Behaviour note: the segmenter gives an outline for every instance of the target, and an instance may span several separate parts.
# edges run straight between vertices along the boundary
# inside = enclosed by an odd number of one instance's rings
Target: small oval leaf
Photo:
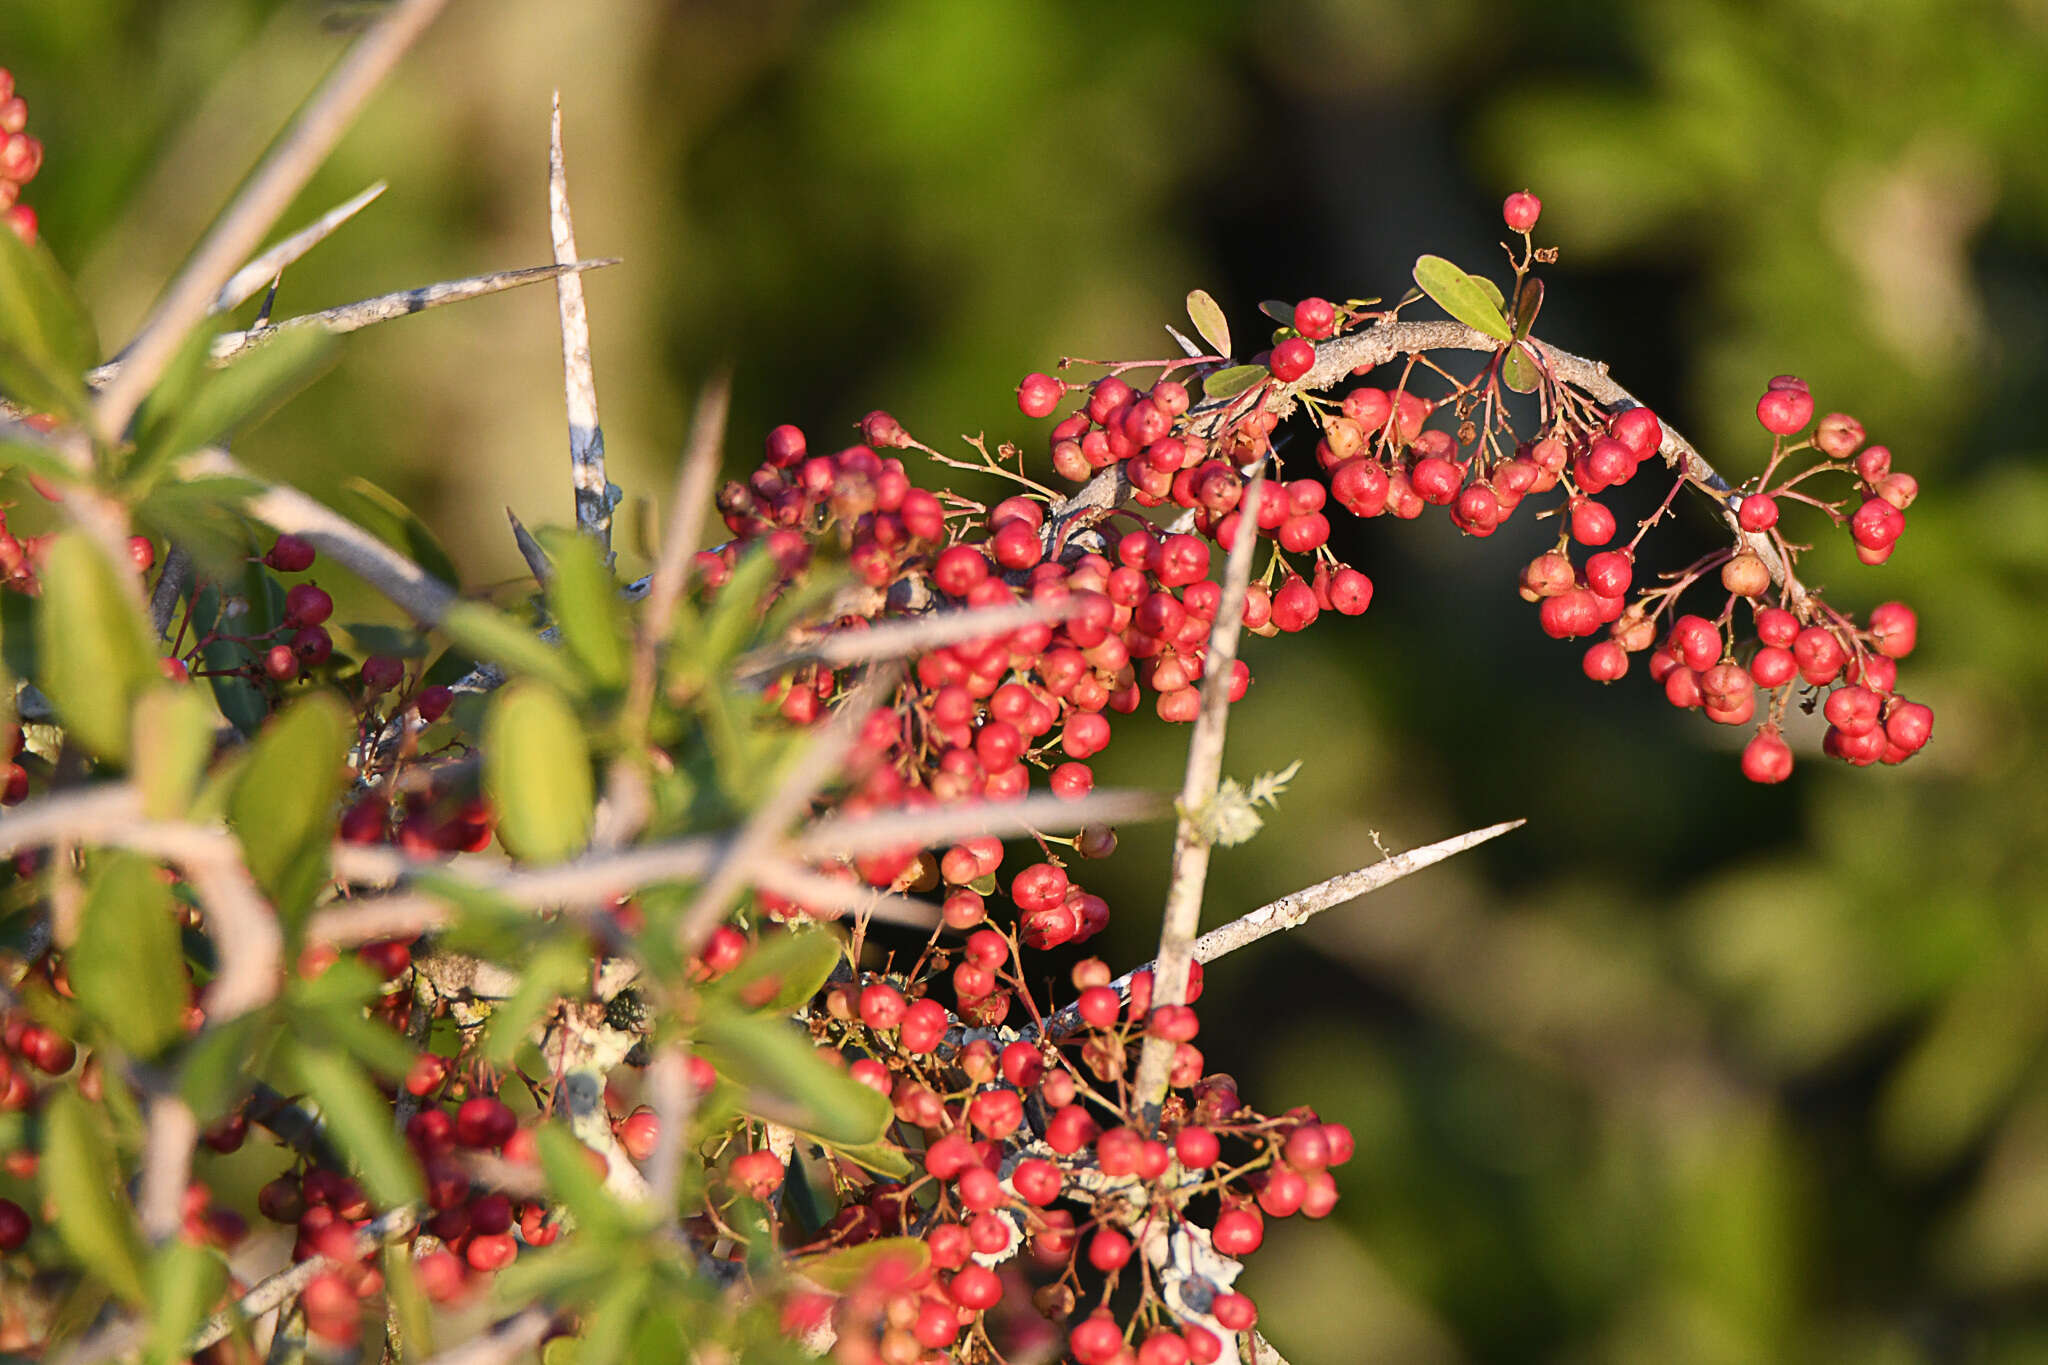
[[[1280,300],[1264,300],[1259,306],[1261,313],[1282,326],[1292,327],[1294,318],[1294,305]]]
[[[542,863],[560,862],[582,849],[588,843],[594,815],[595,793],[590,758],[576,713],[558,693],[542,684],[522,681],[509,684],[493,700],[484,732],[484,785],[498,812],[498,834],[508,850],[524,859]]]
[[[1187,307],[1189,316],[1197,331],[1211,346],[1215,354],[1226,357],[1231,354],[1231,338],[1227,320],[1221,308],[1207,291],[1198,288],[1187,295]]]
[[[165,686],[151,688],[137,704],[134,717],[134,779],[142,794],[144,815],[151,820],[170,820],[184,817],[212,754],[218,713],[205,694],[193,686]]]
[[[806,1277],[831,1292],[842,1293],[852,1290],[867,1279],[877,1267],[892,1259],[901,1259],[905,1280],[913,1280],[930,1265],[929,1246],[920,1239],[908,1237],[888,1237],[798,1260],[795,1267]]]
[[[1504,342],[1511,340],[1513,335],[1501,310],[1499,289],[1491,283],[1469,274],[1445,258],[1425,254],[1417,260],[1413,273],[1417,285],[1451,317],[1467,326]]]
[[[418,1168],[392,1124],[390,1108],[361,1069],[342,1053],[325,1048],[299,1046],[292,1051],[293,1069],[305,1091],[319,1104],[327,1132],[358,1167],[364,1188],[380,1207],[391,1208],[421,1197]]]
[[[345,779],[348,753],[356,732],[352,715],[335,695],[313,691],[260,731],[228,802],[228,822],[242,843],[250,870],[287,920],[293,922],[312,903],[326,877],[329,850],[339,819],[337,804]]]
[[[778,1119],[829,1144],[857,1146],[876,1142],[893,1118],[889,1099],[821,1060],[807,1035],[785,1020],[765,1015],[719,1012],[701,1021],[698,1041],[703,1052],[721,1074],[751,1093],[740,1103],[771,1102],[786,1112]]]
[[[170,890],[154,861],[127,852],[101,854],[80,919],[77,938],[68,956],[69,979],[80,1005],[133,1056],[148,1060],[183,1036],[186,976],[181,939]]]
[[[134,594],[124,590],[113,563],[80,532],[66,532],[52,545],[41,574],[42,590],[36,612],[38,683],[56,708],[68,732],[98,757],[120,761],[127,759],[133,701],[161,677],[154,648]]]
[[[1206,398],[1213,400],[1232,399],[1271,377],[1267,367],[1256,365],[1242,365],[1226,368],[1212,373],[1203,380],[1203,391]]]
[[[1543,280],[1532,276],[1525,279],[1518,292],[1515,313],[1515,335],[1518,340],[1526,338],[1532,329],[1543,303],[1545,292]]]
[[[580,664],[596,689],[616,689],[624,685],[627,659],[627,629],[616,576],[605,563],[596,541],[586,534],[564,531],[543,531],[541,540],[555,567],[546,587],[550,612],[569,655]]]
[[[1541,385],[1542,371],[1528,353],[1525,343],[1516,342],[1503,358],[1502,378],[1511,390],[1521,393],[1532,393]]]
[[[39,1173],[44,1196],[56,1212],[56,1230],[62,1243],[89,1273],[132,1304],[146,1300],[140,1238],[129,1210],[118,1196],[124,1185],[112,1160],[113,1140],[86,1100],[69,1088],[58,1088],[44,1111]]]

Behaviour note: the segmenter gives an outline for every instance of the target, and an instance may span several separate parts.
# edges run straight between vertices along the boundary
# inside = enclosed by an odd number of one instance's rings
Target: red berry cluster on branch
[[[22,188],[36,177],[43,164],[44,149],[40,141],[25,131],[28,119],[28,104],[16,91],[13,73],[0,67],[0,219],[22,242],[33,245],[38,236],[38,219],[34,209],[18,200]]]

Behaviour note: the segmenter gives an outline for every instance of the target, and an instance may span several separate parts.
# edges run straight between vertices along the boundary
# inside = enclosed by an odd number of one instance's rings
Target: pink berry
[[[1527,233],[1533,228],[1539,218],[1542,206],[1539,197],[1526,191],[1519,191],[1508,195],[1503,204],[1503,220],[1510,230],[1520,233]]]

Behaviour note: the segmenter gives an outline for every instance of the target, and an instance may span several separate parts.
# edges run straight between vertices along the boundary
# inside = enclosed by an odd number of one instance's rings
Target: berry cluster
[[[1066,1013],[1045,1017],[1031,1004],[1015,939],[985,926],[952,951],[929,944],[907,970],[871,973],[827,988],[812,1015],[814,1036],[853,1076],[889,1098],[897,1124],[888,1142],[914,1157],[909,1180],[878,1179],[847,1163],[833,1167],[841,1211],[811,1238],[784,1241],[799,1258],[910,1233],[929,1249],[926,1266],[877,1269],[860,1291],[831,1304],[800,1295],[788,1305],[788,1323],[810,1327],[830,1315],[843,1360],[913,1360],[961,1345],[971,1357],[994,1347],[993,1327],[1006,1304],[1027,1298],[1042,1318],[1066,1325],[1074,1358],[1106,1365],[1132,1346],[1141,1363],[1218,1360],[1227,1333],[1248,1330],[1257,1315],[1251,1300],[1213,1279],[1199,1296],[1168,1297],[1146,1260],[1156,1265],[1172,1239],[1196,1237],[1234,1263],[1259,1249],[1267,1217],[1326,1217],[1338,1198],[1330,1170],[1351,1156],[1351,1133],[1302,1109],[1268,1119],[1244,1105],[1231,1078],[1206,1074],[1191,1004],[1153,1006],[1151,973],[1140,970],[1119,991],[1106,964],[1092,957],[1073,967],[1076,1001]],[[930,990],[947,978],[956,986],[969,972],[1024,1001],[1041,1026],[1028,1030],[961,1028]],[[785,1166],[771,1151],[745,1143],[726,1161],[725,1189],[704,1218],[720,1226],[732,1197],[767,1201],[784,1182]],[[1147,1034],[1174,1045],[1170,1094],[1155,1123],[1139,1112],[1128,1089],[1135,1049]],[[729,927],[718,932],[700,959],[701,975],[711,980],[741,965],[754,944]],[[1028,1324],[1008,1321],[1004,1335],[1014,1350],[1036,1339]],[[1113,1318],[1108,1302],[1120,1287],[1136,1286],[1135,1301]],[[1201,995],[1198,969],[1188,996]]]
[[[364,942],[353,966],[318,937],[295,941],[297,978],[347,996],[349,1021],[411,1066],[385,1081],[424,1200],[380,1210],[318,1137],[290,1136],[276,1096],[209,1118],[205,1146],[225,1155],[264,1126],[297,1149],[292,1168],[260,1190],[257,1211],[294,1232],[293,1259],[321,1263],[298,1297],[310,1337],[331,1352],[356,1346],[383,1285],[378,1242],[405,1241],[426,1297],[451,1306],[564,1229],[540,1157],[564,1089],[564,1031],[601,1032],[615,1049],[584,1156],[607,1178],[663,1149],[647,1043],[680,1043],[695,1110],[678,1210],[692,1265],[736,1278],[786,1260],[800,1272],[847,1264],[842,1252],[896,1239],[833,1296],[804,1283],[767,1282],[782,1329],[850,1365],[1068,1354],[1083,1365],[1205,1365],[1233,1351],[1258,1311],[1232,1284],[1272,1218],[1327,1216],[1353,1137],[1308,1109],[1261,1114],[1198,1048],[1199,966],[1180,1000],[1157,998],[1150,969],[1119,979],[1096,957],[1071,968],[1069,1000],[1035,997],[1025,954],[1085,943],[1109,923],[1110,904],[1082,886],[1076,865],[1114,851],[1115,831],[1094,825],[1072,835],[912,844],[825,860],[825,877],[941,897],[937,929],[923,942],[859,920],[847,951],[790,995],[765,962],[838,913],[757,888],[697,942],[657,902],[591,894],[583,918],[532,916],[536,937],[560,930],[575,956],[628,955],[640,987],[583,990],[503,1005],[554,1071],[523,1069],[483,1046],[486,1005],[443,991],[427,962],[439,945],[413,934]],[[853,581],[779,646],[909,618],[1015,608],[984,634],[922,649],[897,673],[803,662],[765,684],[761,719],[780,734],[820,724],[875,686],[840,782],[813,804],[843,817],[1089,795],[1116,718],[1148,708],[1169,723],[1196,720],[1207,676],[1234,702],[1252,682],[1245,662],[1213,658],[1223,552],[1258,538],[1241,626],[1268,638],[1369,608],[1375,585],[1332,549],[1332,504],[1353,517],[1414,519],[1439,506],[1462,533],[1484,539],[1513,518],[1557,518],[1557,543],[1523,569],[1520,588],[1553,638],[1593,638],[1582,666],[1595,681],[1619,680],[1639,652],[1671,702],[1729,726],[1762,721],[1741,762],[1751,779],[1782,781],[1793,759],[1780,727],[1795,698],[1827,716],[1826,752],[1858,765],[1901,762],[1928,742],[1932,711],[1897,694],[1897,664],[1916,644],[1915,613],[1887,602],[1860,627],[1801,583],[1779,512],[1802,503],[1849,529],[1863,563],[1890,557],[1918,486],[1846,415],[1820,418],[1803,382],[1774,379],[1757,411],[1774,444],[1761,475],[1732,489],[1647,409],[1576,374],[1527,335],[1541,301],[1533,194],[1504,203],[1516,288],[1490,304],[1470,277],[1460,305],[1501,343],[1466,381],[1431,360],[1431,349],[1478,348],[1446,333],[1333,366],[1359,340],[1404,326],[1398,310],[1315,298],[1266,308],[1280,329],[1248,366],[1219,355],[1113,365],[1087,385],[1035,372],[1016,391],[1024,415],[1046,421],[1053,474],[1083,488],[1067,498],[1031,477],[1010,445],[966,465],[932,451],[883,410],[867,414],[857,444],[819,455],[792,425],[770,431],[760,465],[716,496],[731,542],[694,558],[698,603],[769,582],[747,609],[803,597],[828,560],[843,560]],[[356,716],[338,838],[428,861],[487,850],[497,834],[454,692],[392,655],[337,658],[311,544],[280,534],[234,591],[189,595],[162,664],[171,680],[222,679],[273,704],[299,683],[345,692]],[[757,1012],[778,1001],[801,1022],[816,1057],[887,1100],[874,1110],[880,1137],[855,1149],[798,1140],[704,1054],[720,1003]],[[7,983],[35,1010],[6,1016],[0,1111],[34,1108],[54,1076],[98,1102],[101,1058],[47,1024],[69,992],[64,948],[42,947]],[[1637,582],[1638,548],[1688,484],[1716,500],[1734,540],[1650,584]],[[914,486],[903,451],[1008,479],[1025,490],[990,504]],[[1628,540],[1603,495],[1663,467],[1671,491]],[[195,1181],[182,1211],[188,1239],[225,1248],[246,1230]],[[45,543],[14,539],[0,514],[0,579],[36,595]],[[40,157],[9,88],[0,102],[0,167]],[[1282,423],[1298,408],[1314,426],[1313,467],[1284,468]],[[0,1252],[20,1249],[34,1230],[26,1210],[0,1199]],[[16,726],[0,801],[20,802],[32,784]],[[1139,1093],[1139,1055],[1167,1063],[1164,1096]],[[650,742],[630,756],[665,776],[688,762]],[[187,1029],[206,1026],[205,996],[186,963]],[[1537,427],[1514,430],[1510,394],[1537,394]],[[1847,478],[1859,505],[1815,497],[1816,478]],[[621,743],[606,716],[584,738],[594,753]],[[1682,596],[1719,587],[1724,602],[1681,613]],[[6,1174],[33,1174],[36,1150],[6,1153]],[[137,536],[132,566],[150,574],[157,546]],[[37,876],[49,854],[17,854],[16,873]]]
[[[40,141],[25,131],[28,119],[28,107],[24,98],[16,92],[14,75],[7,68],[0,68],[0,219],[24,243],[34,245],[38,234],[38,219],[34,209],[18,200],[23,186],[34,179],[42,167],[44,150]]]

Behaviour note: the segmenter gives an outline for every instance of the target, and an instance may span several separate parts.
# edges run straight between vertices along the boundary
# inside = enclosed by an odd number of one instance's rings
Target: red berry
[[[284,624],[294,627],[318,626],[332,615],[333,605],[331,596],[314,584],[301,583],[293,586],[286,594]]]
[[[1910,607],[1898,602],[1886,602],[1871,610],[1870,617],[1870,629],[1877,651],[1888,659],[1903,659],[1912,652],[1917,642],[1917,616]]]
[[[1742,530],[1753,533],[1759,533],[1775,526],[1779,518],[1779,508],[1774,498],[1766,494],[1758,493],[1743,498],[1738,513],[1738,520]]]
[[[1611,639],[1598,642],[1588,648],[1583,660],[1582,668],[1587,677],[1594,681],[1604,683],[1616,681],[1625,676],[1628,666],[1628,656],[1619,643]]]
[[[1615,515],[1603,504],[1593,499],[1583,499],[1573,505],[1570,516],[1572,538],[1580,544],[1592,546],[1604,545],[1611,541],[1617,529]]]
[[[1791,773],[1793,766],[1793,753],[1773,727],[1766,727],[1758,732],[1744,749],[1741,759],[1741,771],[1750,781],[1765,784],[1772,784],[1784,781]]]
[[[1318,297],[1311,297],[1296,304],[1293,314],[1293,325],[1302,336],[1314,340],[1324,340],[1334,334],[1336,318],[1335,308],[1329,301]]]
[[[1283,383],[1292,383],[1309,373],[1315,363],[1315,349],[1309,341],[1301,337],[1293,337],[1278,343],[1273,349],[1269,358],[1269,368],[1274,377]]]
[[[455,1124],[456,1139],[463,1145],[474,1149],[502,1147],[517,1129],[517,1119],[509,1108],[495,1097],[475,1096],[463,1103],[457,1112]]]
[[[884,1031],[899,1027],[908,1009],[903,995],[896,987],[885,982],[876,982],[862,990],[859,1000],[859,1012],[863,1023],[873,1030]]]
[[[1542,206],[1539,197],[1526,191],[1519,191],[1508,195],[1503,204],[1503,219],[1509,230],[1520,233],[1528,233],[1538,221]]]
[[[0,214],[0,219],[25,245],[34,246],[38,237],[38,216],[33,208],[24,203],[15,203]]]
[[[465,1259],[471,1268],[482,1273],[492,1273],[509,1265],[517,1258],[517,1243],[510,1232],[472,1236],[465,1249]]]
[[[10,1200],[0,1198],[0,1251],[12,1252],[19,1249],[29,1238],[32,1228],[29,1217],[19,1205]]]
[[[316,558],[314,549],[308,542],[294,535],[282,533],[264,557],[263,562],[275,571],[286,573],[298,573],[310,568]]]
[[[1766,430],[1777,436],[1793,435],[1803,429],[1813,417],[1814,401],[1802,381],[1792,380],[1780,387],[1780,381],[1775,380],[1756,406],[1758,419]]]
[[[1003,1292],[1000,1280],[994,1271],[978,1264],[971,1264],[958,1271],[947,1284],[948,1295],[963,1308],[977,1312],[991,1308],[1001,1300]]]
[[[1212,1231],[1212,1241],[1218,1251],[1235,1258],[1241,1258],[1257,1250],[1263,1240],[1263,1220],[1257,1211],[1249,1208],[1231,1208],[1220,1213]]]

